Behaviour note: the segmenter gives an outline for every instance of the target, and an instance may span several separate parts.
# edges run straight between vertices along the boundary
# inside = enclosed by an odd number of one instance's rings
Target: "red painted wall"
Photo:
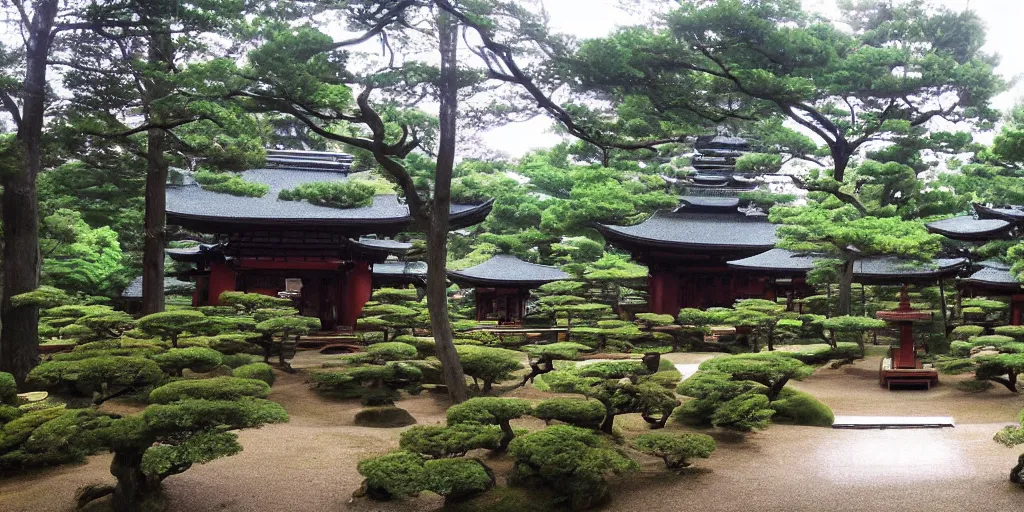
[[[365,262],[355,262],[355,266],[346,275],[342,302],[339,306],[339,325],[344,326],[355,327],[357,319],[360,315],[365,304],[370,299],[372,292],[372,275],[369,264]]]
[[[235,272],[230,269],[225,262],[211,262],[210,267],[208,305],[219,305],[219,298],[222,293],[226,291],[235,291],[236,278]]]

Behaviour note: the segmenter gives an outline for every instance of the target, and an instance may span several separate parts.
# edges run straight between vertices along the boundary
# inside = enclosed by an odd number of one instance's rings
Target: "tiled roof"
[[[358,246],[362,246],[368,248],[384,250],[391,252],[406,252],[412,248],[413,243],[403,242],[387,239],[377,239],[361,237],[357,240],[351,240],[352,243]]]
[[[854,262],[854,280],[895,278],[930,278],[954,271],[966,265],[966,258],[937,259],[928,264],[924,264],[892,257],[871,257]],[[754,256],[728,262],[729,266],[737,269],[796,274],[801,274],[813,269],[814,261],[819,257],[803,254],[799,254],[783,249],[776,248]]]
[[[448,271],[449,278],[458,283],[466,283],[472,285],[527,285],[532,286],[570,278],[570,275],[554,267],[525,262],[511,255],[499,254],[478,265],[457,271]]]
[[[681,196],[680,200],[688,205],[696,207],[734,209],[738,207],[740,202],[739,197],[725,197],[703,196]]]
[[[427,272],[427,266],[425,262],[418,261],[406,262],[397,261],[399,262],[393,262],[375,263],[373,266],[373,274],[380,276],[410,276],[425,277]]]
[[[286,201],[277,199],[279,191],[292,188],[304,183],[340,180],[344,177],[335,172],[287,169],[254,169],[239,174],[243,180],[266,184],[271,188],[263,197],[243,197],[209,191],[194,183],[176,186],[168,186],[166,195],[168,222],[200,228],[204,222],[217,224],[246,223],[259,226],[282,222],[292,224],[304,223],[326,226],[364,226],[407,223],[411,221],[408,208],[405,204],[400,203],[396,195],[379,195],[374,197],[372,206],[344,209],[313,205],[305,201]],[[451,208],[453,228],[461,227],[457,219],[473,214],[482,209],[489,211],[489,202],[482,205],[453,204]],[[363,231],[370,233],[375,232],[370,229]]]
[[[1001,219],[978,219],[972,216],[961,216],[932,222],[925,224],[928,231],[946,236],[950,238],[964,240],[976,240],[996,236],[1010,227],[1010,223]]]
[[[1024,207],[1020,206],[1014,206],[1007,208],[996,208],[988,207],[975,203],[973,207],[980,217],[985,218],[1001,219],[1015,223],[1024,222]]]
[[[598,228],[606,238],[613,242],[626,242],[638,245],[649,245],[680,248],[769,249],[775,245],[777,226],[768,222],[765,216],[748,216],[738,212],[726,213],[689,213],[684,210],[678,213],[657,213],[642,223],[632,226],[620,226],[598,225]]]
[[[1024,289],[1024,283],[1017,281],[1008,269],[1002,269],[986,267],[966,278],[962,281],[965,283],[984,286],[991,286],[1001,288],[1019,290]]]
[[[179,294],[190,293],[195,287],[194,283],[182,281],[172,277],[164,277],[164,289],[166,294]],[[127,299],[137,299],[142,297],[142,276],[137,276],[122,293],[121,297]]]

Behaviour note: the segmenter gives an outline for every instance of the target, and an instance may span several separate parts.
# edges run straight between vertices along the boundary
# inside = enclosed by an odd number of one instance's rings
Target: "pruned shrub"
[[[138,357],[106,357],[102,356],[73,361],[51,361],[42,363],[30,372],[27,379],[30,386],[59,391],[67,391],[87,396],[93,395],[94,403],[99,404],[111,398],[153,386],[164,380],[165,376],[157,363],[149,359]]]
[[[1024,341],[1024,326],[1020,325],[1009,325],[1005,326],[994,327],[994,334],[999,335],[1013,337],[1016,341],[1020,342]]]
[[[261,183],[247,181],[235,174],[219,172],[213,172],[205,170],[201,170],[192,175],[196,182],[200,184],[201,188],[214,192],[244,197],[263,197],[269,190],[269,186]]]
[[[449,426],[415,426],[403,432],[400,436],[400,449],[420,454],[430,458],[461,457],[471,450],[480,449],[486,449],[495,450],[499,448],[503,434],[500,426],[471,423],[462,423]]]
[[[506,449],[516,435],[510,424],[510,421],[531,413],[533,408],[531,402],[521,399],[513,398],[477,397],[452,406],[447,411],[447,425],[454,425],[470,423],[485,425],[499,425],[503,434],[497,449],[502,451]]]
[[[598,429],[605,417],[605,407],[596,400],[592,400],[569,398],[553,398],[541,402],[536,405],[532,415],[549,423],[554,419],[574,426],[583,428]]]
[[[708,458],[714,451],[716,447],[715,441],[709,435],[692,433],[646,433],[635,438],[629,443],[633,448],[643,453],[662,458],[667,468],[672,469],[678,469],[690,466],[694,458]]]
[[[770,419],[775,412],[771,405],[767,396],[756,393],[749,392],[740,395],[723,404],[715,410],[710,419],[713,426],[730,428],[741,431],[750,431],[756,429],[762,429],[767,427]]]
[[[246,397],[266,398],[270,392],[270,387],[265,382],[253,379],[233,377],[216,377],[207,379],[179,380],[165,384],[155,389],[150,393],[149,398],[152,403],[165,404],[186,399],[223,400],[236,400]]]
[[[523,366],[520,361],[522,354],[512,350],[490,347],[463,345],[457,345],[456,349],[465,374],[473,379],[478,386],[482,382],[481,392],[486,393],[490,392],[494,383],[510,379],[515,371],[521,370]]]
[[[380,456],[362,460],[358,463],[357,470],[365,478],[364,485],[366,494],[373,499],[384,500],[399,498],[420,492],[425,487],[426,475],[423,456],[406,451],[397,451]]]
[[[730,414],[716,414],[719,409],[727,407],[733,409],[745,402],[748,395],[763,395],[766,386],[750,381],[741,381],[733,380],[730,374],[712,371],[700,371],[678,385],[677,393],[694,398],[685,402],[673,412],[673,419],[682,423],[698,425],[709,425],[741,431],[747,431],[764,427],[774,411],[766,406],[760,410],[747,409],[748,415]]]
[[[18,404],[18,391],[16,381],[12,374],[4,372],[0,372],[0,403],[14,405]]]
[[[495,479],[492,471],[481,462],[474,459],[442,459],[438,460],[429,460],[424,463],[425,477],[425,489],[443,496],[447,504],[460,502],[493,488],[495,484]]]
[[[366,354],[370,356],[374,364],[383,364],[390,361],[398,361],[415,359],[418,354],[416,347],[405,343],[397,342],[384,342],[373,344],[366,348]]]
[[[516,438],[509,447],[509,453],[515,458],[515,464],[510,482],[516,485],[529,485],[533,483],[541,483],[551,488],[575,509],[585,509],[599,504],[608,498],[609,492],[605,476],[638,470],[638,464],[616,448],[610,442],[591,430],[569,426],[557,425]]]
[[[254,379],[262,381],[269,385],[273,385],[275,378],[272,367],[268,364],[260,362],[255,362],[236,367],[232,372],[232,376],[247,379]]]
[[[755,354],[743,354],[714,358],[701,363],[700,370],[705,371],[715,371],[732,375],[733,380],[747,380],[760,383],[767,387],[767,398],[774,401],[790,379],[801,380],[813,373],[813,368],[788,355],[777,353],[757,353]]]
[[[83,462],[86,456],[97,452],[102,446],[97,434],[98,430],[109,426],[114,419],[91,409],[76,409],[70,410],[57,407],[19,414],[6,421],[0,421],[0,473],[75,462]]]
[[[183,310],[175,310],[151,314],[140,318],[137,322],[138,328],[147,334],[160,337],[166,341],[170,341],[173,347],[177,347],[178,339],[183,333],[199,329],[208,323],[208,317],[199,311]]]
[[[370,206],[377,189],[373,184],[364,180],[346,180],[342,181],[316,182],[302,183],[292,189],[284,189],[279,192],[278,199],[288,201],[298,201],[305,200],[314,205],[345,209]]]
[[[982,335],[985,329],[983,326],[973,325],[963,325],[955,327],[950,334],[954,340],[965,341],[971,338]]]
[[[311,380],[318,387],[327,389],[342,398],[362,398],[364,405],[391,405],[398,398],[400,389],[415,393],[419,392],[422,373],[416,366],[402,362],[393,362],[382,365],[363,365],[334,370],[313,371],[310,375]]]
[[[188,369],[194,372],[201,373],[209,372],[221,365],[223,356],[215,350],[203,347],[173,348],[163,353],[153,356],[153,360],[166,372],[175,376],[181,376],[184,369]]]
[[[218,299],[219,303],[224,306],[229,306],[234,308],[239,312],[247,314],[252,314],[256,311],[261,309],[276,308],[284,308],[292,306],[292,300],[255,293],[249,293],[233,291],[222,292]]]
[[[785,389],[780,395],[779,399],[771,403],[771,408],[775,410],[772,420],[776,422],[782,422],[800,425],[830,427],[834,421],[834,414],[830,408],[809,394],[800,391]]]

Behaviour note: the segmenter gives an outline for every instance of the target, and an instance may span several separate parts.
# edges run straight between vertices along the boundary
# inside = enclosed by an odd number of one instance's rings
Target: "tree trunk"
[[[142,471],[141,467],[144,450],[124,449],[114,451],[114,456],[110,468],[110,473],[118,480],[113,494],[112,507],[113,512],[134,512],[140,509],[145,500],[159,489],[159,482],[149,478]]]
[[[845,259],[840,269],[839,281],[838,298],[837,316],[850,315],[852,308],[852,295],[853,273],[854,267],[853,260],[849,259]]]
[[[784,377],[774,382],[769,387],[767,396],[771,402],[776,400],[786,384],[787,384],[789,379],[788,377]]]
[[[432,330],[445,383],[452,403],[459,403],[468,399],[468,392],[462,367],[452,339],[452,330],[448,314],[446,262],[450,209],[450,192],[456,145],[457,95],[457,60],[458,28],[453,18],[443,10],[439,15],[439,32],[441,60],[440,91],[439,142],[434,191],[427,233],[427,301]]]
[[[511,426],[509,421],[501,421],[500,425],[503,435],[499,443],[499,447],[497,451],[502,452],[506,451],[510,443],[515,437],[515,432]]]
[[[612,411],[610,407],[606,406],[606,416],[602,422],[600,428],[601,432],[609,435],[613,435],[613,429],[615,416]]]
[[[58,0],[40,0],[34,3],[35,10],[29,26],[23,28],[26,41],[25,80],[22,88],[23,104],[16,140],[21,154],[21,168],[0,178],[3,194],[0,217],[3,227],[4,288],[0,302],[0,371],[11,372],[20,386],[38,361],[38,307],[12,307],[11,297],[38,288],[41,262],[38,232],[39,217],[36,193],[36,180],[41,169],[42,133],[46,103],[46,72],[51,43],[51,32],[59,4]]]
[[[147,169],[146,178],[143,257],[142,315],[165,311],[164,271],[164,251],[166,243],[166,185],[168,174],[168,163],[164,155],[166,134],[163,129],[154,128],[147,131]],[[168,84],[158,73],[171,71],[170,64],[173,60],[173,45],[166,27],[159,27],[149,38],[148,62],[159,71],[147,84],[147,89],[144,93],[145,108],[147,112],[146,121],[151,124],[160,124],[164,119],[161,113],[153,110],[153,103],[168,94]]]

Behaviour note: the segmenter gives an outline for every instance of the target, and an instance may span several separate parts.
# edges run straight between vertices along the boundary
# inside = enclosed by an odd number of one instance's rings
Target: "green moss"
[[[424,463],[425,477],[425,488],[442,496],[450,503],[464,500],[491,489],[495,484],[493,473],[479,461],[474,459],[440,459],[438,460],[429,460]]]
[[[298,201],[305,200],[315,205],[344,209],[370,206],[377,191],[376,187],[372,184],[361,180],[345,180],[343,181],[317,182],[303,183],[292,189],[286,189],[279,192],[278,199],[288,201]]]
[[[834,414],[830,408],[807,393],[794,390],[786,389],[780,395],[779,399],[771,403],[771,408],[775,410],[772,420],[776,422],[784,422],[798,425],[830,427],[834,421]]]
[[[244,365],[235,368],[232,372],[232,376],[247,379],[254,379],[262,381],[269,385],[273,385],[275,378],[272,367],[268,364],[261,362],[256,362]]]
[[[204,189],[215,192],[244,197],[263,197],[269,190],[269,186],[264,184],[247,181],[236,175],[224,173],[216,173],[204,170],[201,170],[193,175],[194,180]]]
[[[595,400],[591,400],[568,398],[555,398],[546,400],[537,404],[533,412],[534,416],[547,422],[554,420],[560,421],[577,427],[597,429],[605,417],[605,408],[601,403]]]
[[[149,396],[150,402],[164,404],[186,399],[223,400],[235,400],[246,397],[266,398],[270,392],[270,387],[263,381],[254,379],[234,377],[215,377],[215,378],[174,381],[154,389]]]
[[[0,372],[0,403],[14,405],[16,405],[18,401],[18,391],[16,382],[14,378],[10,373]]]

